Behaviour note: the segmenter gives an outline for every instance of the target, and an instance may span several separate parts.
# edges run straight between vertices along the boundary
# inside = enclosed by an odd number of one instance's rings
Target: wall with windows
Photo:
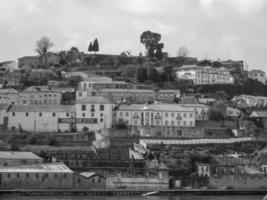
[[[52,112],[42,111],[29,112],[25,111],[21,112],[16,112],[16,110],[12,110],[11,112],[8,112],[8,128],[11,129],[21,130],[33,132],[58,132],[59,130],[62,132],[71,130],[70,124],[68,123],[58,123],[58,119],[61,118],[71,118],[73,117],[73,113],[69,112],[56,112],[50,111]]]
[[[82,131],[83,129],[87,129],[91,131],[103,129],[101,128],[111,128],[112,124],[112,104],[103,104],[99,103],[94,104],[88,103],[78,103],[75,105],[76,113],[76,119],[78,119],[76,126],[78,131]]]

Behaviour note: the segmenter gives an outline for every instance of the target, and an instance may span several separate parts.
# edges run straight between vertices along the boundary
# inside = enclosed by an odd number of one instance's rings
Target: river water
[[[101,196],[97,196],[73,197],[62,197],[58,196],[56,197],[25,197],[15,197],[5,196],[7,197],[0,196],[0,200],[262,200],[264,196],[199,196],[185,195],[183,196],[149,196],[145,197],[137,196],[132,197],[124,196],[109,196],[105,197]]]

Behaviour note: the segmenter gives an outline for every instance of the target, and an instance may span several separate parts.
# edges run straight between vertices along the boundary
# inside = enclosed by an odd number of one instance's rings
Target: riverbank
[[[212,189],[204,189],[206,190],[200,189],[180,189],[158,190],[159,191],[153,190],[133,190],[119,189],[115,189],[109,190],[111,189],[102,190],[104,189],[80,190],[42,190],[37,190],[15,189],[0,189],[0,196],[57,196],[138,196],[157,195],[161,196],[178,195],[188,194],[195,195],[225,195],[225,196],[229,195],[233,196],[234,195],[263,195],[267,194],[267,189],[257,190],[240,190],[232,189],[234,190]]]

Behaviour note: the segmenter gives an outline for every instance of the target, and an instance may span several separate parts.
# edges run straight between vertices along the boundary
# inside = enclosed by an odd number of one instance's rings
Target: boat
[[[149,192],[141,195],[143,196],[147,196],[156,194],[160,191],[155,191],[153,192]]]

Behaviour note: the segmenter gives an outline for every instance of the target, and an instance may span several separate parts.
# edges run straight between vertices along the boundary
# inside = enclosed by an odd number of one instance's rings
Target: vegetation
[[[36,49],[35,49],[38,54],[40,55],[41,59],[44,57],[45,57],[45,65],[47,68],[47,54],[50,49],[51,49],[54,44],[52,43],[48,37],[42,37],[41,39],[36,42]]]

